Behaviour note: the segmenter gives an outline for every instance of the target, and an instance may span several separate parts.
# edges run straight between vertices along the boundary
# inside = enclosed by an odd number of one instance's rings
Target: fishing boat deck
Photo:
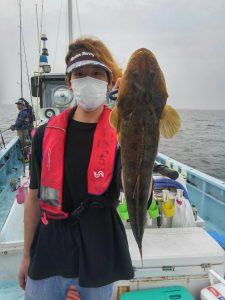
[[[18,281],[16,280],[10,280],[8,281],[0,282],[0,299],[3,300],[23,300],[24,298],[24,293],[22,289],[18,286]]]
[[[0,155],[0,232],[0,264],[1,268],[0,277],[0,300],[18,300],[23,299],[24,293],[18,285],[17,277],[19,264],[21,259],[23,246],[23,205],[18,205],[15,199],[17,191],[12,192],[9,182],[13,178],[18,178],[23,172],[23,165],[18,158],[21,155],[18,144],[18,138],[16,138],[7,145],[6,149],[1,150]],[[160,163],[168,165],[169,159],[169,166],[176,169],[181,173],[185,170],[187,174],[187,187],[190,198],[190,202],[196,204],[199,216],[204,220],[205,229],[213,229],[225,236],[225,221],[224,217],[225,205],[225,183],[186,166],[159,153],[157,160]]]

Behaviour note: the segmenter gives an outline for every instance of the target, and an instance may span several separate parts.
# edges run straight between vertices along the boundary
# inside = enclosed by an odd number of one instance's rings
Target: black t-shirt
[[[41,279],[56,275],[60,275],[69,278],[79,277],[79,284],[84,287],[99,287],[110,283],[119,280],[131,279],[134,275],[125,230],[116,209],[112,207],[106,207],[102,208],[88,208],[87,210],[76,225],[66,220],[50,220],[47,226],[40,222],[36,231],[31,247],[31,260],[28,274],[33,279]],[[86,199],[88,195],[87,190],[87,172],[96,124],[79,122],[71,119],[67,129],[64,157],[63,207],[64,211],[71,212],[78,206],[80,202]],[[45,125],[38,128],[33,140],[32,153],[30,189],[36,189],[40,187],[41,162],[42,158],[42,145]],[[118,199],[120,191],[120,173],[121,167],[120,154],[119,149],[117,152],[113,177],[108,190],[104,193],[104,197],[110,201],[114,201]]]

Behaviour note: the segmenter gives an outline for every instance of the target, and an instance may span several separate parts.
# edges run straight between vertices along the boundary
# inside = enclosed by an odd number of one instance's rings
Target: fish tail
[[[142,269],[143,267],[143,262],[142,249],[142,243],[138,243],[138,246],[141,259],[142,265]]]
[[[179,131],[181,124],[180,117],[176,110],[171,107],[172,106],[166,105],[163,110],[160,119],[160,132],[164,138],[171,138]]]
[[[141,176],[139,175],[137,178],[132,197],[132,202],[134,205],[134,209],[133,213],[135,217],[133,222],[131,217],[131,224],[134,230],[133,231],[137,242],[141,257],[142,257],[142,241],[144,230],[146,217],[145,213],[148,209],[142,204],[145,203],[146,196],[144,192],[144,188],[142,184]]]
[[[141,230],[140,217],[139,205],[138,198],[139,200],[141,196],[140,189],[140,174],[137,178],[137,180],[134,188],[133,197],[133,203],[136,203],[136,206],[135,211],[139,213],[136,213],[136,229],[138,240],[139,242],[139,237],[142,236]]]

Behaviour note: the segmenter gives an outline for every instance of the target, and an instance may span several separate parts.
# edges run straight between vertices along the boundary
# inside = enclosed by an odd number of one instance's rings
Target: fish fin
[[[160,132],[162,136],[168,139],[168,138],[172,138],[179,130],[181,125],[180,117],[177,111],[170,106],[168,105],[166,105],[163,110],[160,119]]]
[[[121,135],[118,131],[119,124],[118,123],[118,110],[116,106],[112,109],[112,110],[109,116],[109,120],[111,127],[116,129],[117,133],[117,140],[120,145],[121,143]]]
[[[118,111],[116,105],[112,110],[109,116],[109,120],[111,127],[115,128],[117,132],[118,122]]]

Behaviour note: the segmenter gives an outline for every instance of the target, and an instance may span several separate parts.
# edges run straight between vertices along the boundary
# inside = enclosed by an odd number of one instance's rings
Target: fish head
[[[129,60],[125,71],[122,77],[120,84],[118,95],[118,105],[129,105],[126,103],[119,103],[122,101],[124,102],[124,95],[129,95],[126,98],[132,99],[132,95],[140,94],[139,98],[143,98],[141,95],[146,95],[145,99],[148,99],[151,105],[154,109],[157,116],[159,118],[162,112],[167,100],[168,96],[165,79],[156,58],[153,53],[149,50],[145,48],[140,48],[134,52],[131,56]],[[130,109],[134,109],[133,105],[137,103],[129,104]]]

